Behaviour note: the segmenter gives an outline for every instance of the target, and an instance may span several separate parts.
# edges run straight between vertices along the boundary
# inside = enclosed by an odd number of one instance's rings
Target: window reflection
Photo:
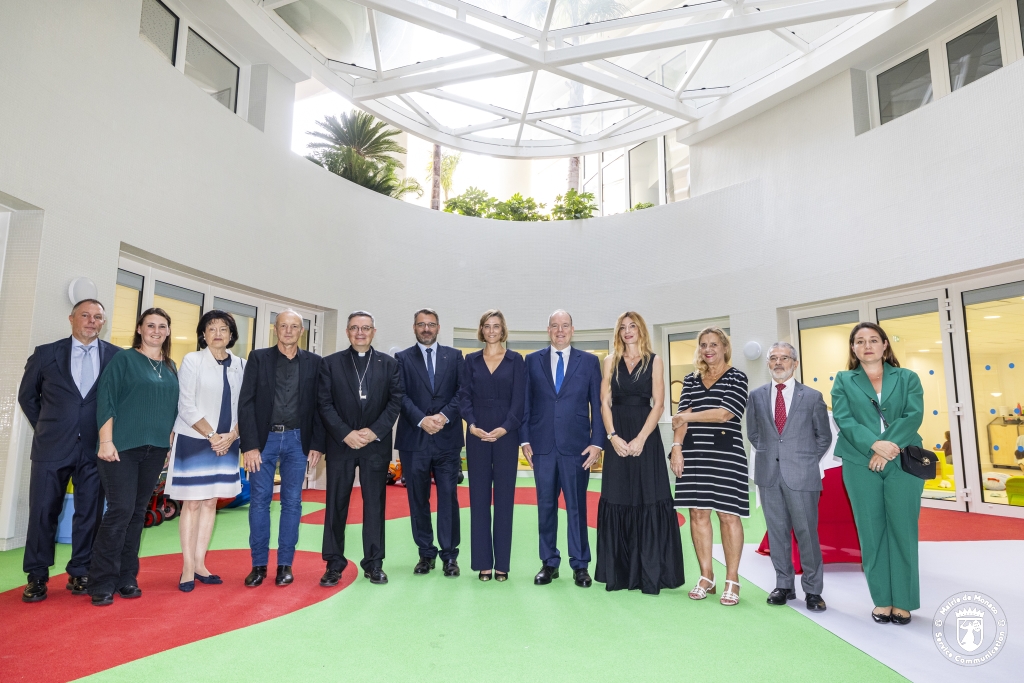
[[[964,292],[963,297],[979,462],[985,502],[1007,504],[1007,480],[1021,477],[1024,467],[1024,424],[1021,407],[1024,402],[1024,378],[1021,374],[1024,361],[1024,281],[988,288]]]
[[[950,88],[954,91],[987,75],[1002,67],[1002,61],[997,18],[994,17],[948,42],[946,46],[950,78]]]
[[[878,75],[876,80],[878,95],[880,123],[884,124],[908,113],[932,101],[933,91],[928,49],[920,53]]]

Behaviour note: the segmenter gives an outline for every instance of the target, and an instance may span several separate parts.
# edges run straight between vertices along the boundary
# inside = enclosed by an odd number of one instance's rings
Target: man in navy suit
[[[104,306],[96,299],[85,299],[75,305],[69,317],[72,330],[71,337],[37,347],[28,360],[18,395],[19,403],[35,431],[32,444],[29,501],[29,520],[23,566],[29,580],[22,597],[23,602],[38,602],[46,599],[49,569],[54,563],[57,526],[69,480],[74,484],[74,515],[72,521],[72,556],[66,567],[69,579],[66,587],[75,595],[86,595],[93,540],[103,512],[103,493],[97,470],[97,444],[96,391],[99,375],[119,348],[98,338],[105,320]]]
[[[588,587],[593,584],[587,568],[591,558],[587,520],[586,497],[591,466],[598,460],[606,436],[601,414],[601,366],[595,355],[572,348],[570,344],[574,330],[571,317],[565,310],[556,310],[549,318],[548,330],[551,346],[527,355],[527,393],[524,420],[520,431],[523,451],[534,470],[538,504],[540,555],[543,565],[533,582],[541,586],[558,577],[560,554],[557,548],[558,499],[560,490],[566,503],[568,548],[576,586]]]
[[[459,388],[458,380],[463,359],[461,351],[438,344],[439,318],[433,309],[418,310],[413,318],[416,344],[396,354],[405,388],[395,445],[399,453],[407,488],[413,537],[419,549],[419,559],[413,574],[426,574],[434,568],[438,550],[433,541],[430,505],[430,483],[432,470],[437,488],[437,536],[445,577],[457,577],[460,573],[457,561],[460,538],[460,518],[457,490],[464,440],[456,396]]]

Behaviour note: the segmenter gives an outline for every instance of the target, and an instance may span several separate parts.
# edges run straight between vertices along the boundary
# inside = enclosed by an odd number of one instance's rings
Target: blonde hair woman
[[[628,311],[619,316],[615,328],[613,353],[605,359],[602,386],[602,415],[608,438],[598,513],[596,581],[605,583],[607,590],[638,589],[647,594],[657,594],[663,588],[676,588],[685,583],[678,518],[673,507],[672,496],[658,424],[664,405],[664,364],[652,351],[647,325],[639,313]]]
[[[729,606],[739,604],[738,567],[743,546],[743,530],[740,518],[749,517],[749,490],[747,458],[743,446],[741,422],[748,396],[746,375],[730,365],[732,352],[729,338],[721,328],[712,326],[699,331],[694,362],[696,370],[685,378],[676,414],[672,421],[674,435],[671,453],[671,467],[676,477],[675,506],[689,508],[691,536],[700,566],[700,579],[688,596],[698,601],[717,590],[712,559],[713,532],[710,517],[712,509],[718,514],[726,563],[726,586],[719,603]]]
[[[507,324],[501,310],[491,309],[482,314],[478,328],[478,339],[485,344],[485,349],[467,355],[461,368],[458,398],[461,418],[467,423],[466,445],[471,513],[471,566],[482,581],[507,579],[510,561],[514,499],[520,441],[518,432],[524,416],[526,389],[525,361],[519,353],[505,349],[503,345],[508,336]],[[491,514],[492,496],[494,505],[493,529]]]

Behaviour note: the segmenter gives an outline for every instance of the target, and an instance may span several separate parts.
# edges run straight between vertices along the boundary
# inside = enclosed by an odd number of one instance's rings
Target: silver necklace
[[[360,399],[363,400],[367,399],[367,395],[363,392],[363,381],[370,368],[370,366],[372,359],[372,347],[369,352],[370,356],[367,360],[367,364],[361,377],[354,361],[354,357],[350,356],[351,361],[358,380],[358,394]]]
[[[155,365],[153,362],[147,355],[146,358],[150,365],[153,370],[158,374],[158,378],[162,379],[163,361],[158,361]]]

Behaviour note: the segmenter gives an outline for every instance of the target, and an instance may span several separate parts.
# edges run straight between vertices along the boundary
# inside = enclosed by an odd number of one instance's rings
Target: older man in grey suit
[[[803,573],[801,581],[808,611],[823,611],[827,608],[821,596],[823,585],[823,565],[817,529],[819,496],[822,489],[819,461],[829,448],[832,436],[826,405],[820,392],[795,381],[794,373],[798,364],[794,347],[784,342],[776,342],[768,351],[768,365],[773,381],[752,391],[747,407],[746,422],[748,439],[756,450],[754,479],[759,488],[768,532],[771,556],[777,579],[777,585],[766,601],[773,605],[783,605],[796,598],[792,557],[791,530],[796,533]]]

